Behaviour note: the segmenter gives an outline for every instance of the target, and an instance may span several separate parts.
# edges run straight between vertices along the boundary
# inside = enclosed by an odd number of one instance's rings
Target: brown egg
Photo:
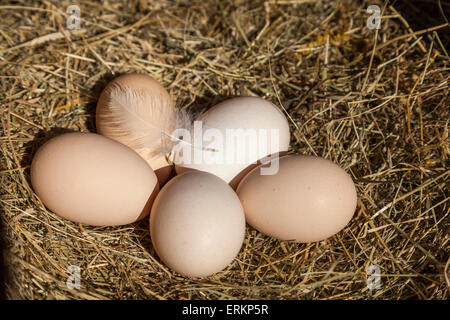
[[[167,180],[172,172],[172,168],[165,158],[171,148],[169,135],[174,131],[177,125],[177,112],[172,99],[168,92],[154,79],[144,74],[127,74],[119,77],[110,82],[102,92],[97,105],[96,116],[96,125],[98,133],[123,143],[134,150],[145,159],[155,172],[161,185]]]
[[[220,271],[232,262],[238,253],[243,243],[245,232],[245,216],[239,198],[228,184],[217,176],[204,172],[193,171],[179,175],[168,182],[158,195],[153,206],[150,217],[150,233],[154,247],[158,255],[164,263],[177,272],[188,277],[204,277]]]
[[[323,240],[335,234],[345,227],[351,219],[355,211],[357,199],[356,189],[351,178],[342,168],[330,161],[319,157],[296,155],[289,155],[280,158],[278,172],[273,175],[261,175],[261,167],[254,169],[242,180],[237,189],[237,193],[244,208],[247,222],[256,229],[265,234],[283,240],[289,240],[297,242],[311,242]]]
[[[60,216],[72,221],[98,226],[112,226],[128,224],[143,218],[149,213],[154,199],[159,189],[156,175],[147,163],[133,150],[118,142],[103,136],[91,133],[68,133],[53,138],[47,142],[38,150],[33,159],[31,167],[31,181],[34,190],[47,208]]]

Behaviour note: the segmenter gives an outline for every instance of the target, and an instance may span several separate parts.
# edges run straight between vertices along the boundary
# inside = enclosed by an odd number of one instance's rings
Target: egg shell
[[[288,240],[305,243],[323,240],[335,234],[345,227],[351,219],[356,209],[357,197],[355,186],[351,178],[341,167],[330,161],[319,157],[299,155],[288,155],[279,159],[279,168],[277,173],[273,175],[261,175],[260,167],[253,170],[242,180],[237,189],[237,193],[244,208],[247,223],[264,234],[283,240]]]
[[[187,172],[174,178],[168,182],[158,195],[153,206],[150,217],[150,232],[154,248],[162,261],[173,270],[185,276],[192,277],[204,277],[220,271],[232,262],[238,253],[243,243],[245,232],[245,216],[239,199],[233,190],[221,179],[211,174],[203,172]]]
[[[149,112],[146,114],[156,117],[155,122],[165,126],[161,128],[171,134],[176,126],[176,110],[174,107],[174,103],[170,95],[160,83],[148,75],[144,74],[131,73],[122,75],[112,80],[105,88],[102,92],[97,103],[96,116],[96,127],[98,133],[120,142],[134,149],[139,155],[145,159],[155,172],[161,185],[166,182],[172,173],[172,166],[169,165],[166,159],[166,155],[162,153],[154,154],[153,148],[134,148],[131,142],[135,137],[130,129],[134,126],[142,125],[142,121],[131,118],[125,127],[121,128],[111,119],[110,107],[111,91],[116,86],[136,91],[142,90],[154,97],[151,102],[155,104],[153,113]],[[157,142],[162,140],[161,131],[157,129],[150,129],[145,133],[153,135],[153,140]]]
[[[154,199],[159,189],[157,178],[151,167],[133,150],[118,142],[103,136],[91,133],[66,133],[49,140],[38,150],[33,159],[31,167],[31,181],[34,190],[47,208],[62,217],[72,221],[97,226],[112,226],[128,224],[141,219],[149,213]]]
[[[221,140],[209,141],[203,141],[203,146],[207,146],[208,150],[202,150],[203,158],[211,158],[216,157],[223,160],[221,164],[219,161],[208,163],[204,161],[196,164],[194,160],[189,163],[180,157],[174,156],[175,169],[178,174],[193,170],[208,172],[219,177],[234,187],[238,184],[241,176],[255,163],[265,157],[275,153],[286,152],[289,147],[290,138],[289,125],[283,113],[273,103],[258,97],[236,97],[224,101],[218,104],[199,117],[196,121],[202,121],[203,130],[210,129],[216,129],[223,135],[223,146]],[[250,138],[243,140],[234,140],[226,138],[228,129],[235,130],[254,130],[257,138],[253,144]],[[278,148],[272,146],[271,130],[278,130]],[[195,149],[190,145],[184,143],[182,149],[191,148],[190,153],[194,155]],[[266,130],[267,136],[259,135],[260,130]],[[195,140],[195,133],[191,133],[191,140]],[[236,161],[226,161],[228,156]],[[265,149],[260,145],[265,144]]]

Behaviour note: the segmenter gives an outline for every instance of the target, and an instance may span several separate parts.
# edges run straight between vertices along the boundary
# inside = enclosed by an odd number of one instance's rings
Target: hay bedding
[[[104,5],[91,1],[79,1],[81,12],[81,30],[69,32],[66,27],[68,1],[3,1],[0,6],[1,188],[1,214],[6,297],[32,299],[318,299],[447,299],[449,284],[449,202],[448,185],[449,57],[435,29],[441,32],[446,25],[438,25],[433,31],[413,33],[405,19],[388,3],[379,31],[368,29],[366,8],[378,1],[295,1],[153,1],[105,1]],[[292,131],[291,152],[318,155],[340,163],[355,179],[359,196],[356,216],[343,231],[328,240],[309,244],[297,244],[275,240],[248,227],[243,249],[229,268],[206,279],[187,279],[172,272],[159,261],[151,245],[147,220],[123,227],[103,228],[84,226],[66,221],[47,211],[30,188],[29,168],[33,154],[44,141],[65,131],[95,131],[94,117],[95,103],[101,90],[111,78],[126,72],[142,72],[152,75],[174,94],[178,106],[197,113],[232,95],[257,95],[270,100],[288,111]],[[370,294],[366,284],[371,263],[381,268],[381,287]],[[81,268],[81,289],[71,291],[66,284],[70,264]]]

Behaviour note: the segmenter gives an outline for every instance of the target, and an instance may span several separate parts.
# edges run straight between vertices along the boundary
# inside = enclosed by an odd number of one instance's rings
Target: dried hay
[[[449,119],[449,56],[437,32],[448,31],[448,22],[436,23],[432,29],[413,31],[399,12],[392,6],[378,1],[307,1],[303,0],[271,1],[106,1],[104,5],[91,1],[79,1],[81,12],[81,30],[69,31],[66,27],[68,1],[43,0],[30,5],[28,1],[3,1],[0,10],[1,221],[3,229],[6,298],[32,299],[232,299],[447,299],[449,287]],[[89,227],[66,221],[48,211],[30,189],[29,168],[33,154],[42,143],[54,135],[70,130],[95,132],[94,116],[96,99],[107,82],[118,74],[140,71],[153,76],[175,95],[178,107],[197,113],[232,95],[259,95],[284,108],[289,115],[292,132],[291,152],[318,155],[339,163],[354,177],[359,196],[357,212],[349,225],[334,237],[317,243],[297,244],[272,239],[249,227],[242,250],[229,268],[206,279],[188,279],[175,274],[160,262],[151,244],[147,220],[131,225],[112,228]],[[366,7],[374,3],[385,9],[380,30],[368,30]],[[71,264],[81,267],[81,290],[70,290],[66,285],[67,269]],[[381,287],[370,294],[366,282],[371,274],[366,271],[371,264],[381,268]],[[442,2],[441,9],[449,11],[448,3]]]

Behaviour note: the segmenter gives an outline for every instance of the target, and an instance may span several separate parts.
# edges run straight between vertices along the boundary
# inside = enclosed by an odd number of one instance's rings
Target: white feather
[[[175,107],[172,99],[168,99],[162,94],[156,94],[143,90],[137,90],[126,86],[114,85],[111,89],[107,106],[108,111],[101,115],[104,122],[108,121],[108,130],[116,136],[120,136],[122,141],[127,145],[135,150],[149,150],[150,155],[154,156],[168,153],[179,138],[171,135],[175,129],[182,127],[189,130],[191,120],[189,116],[185,111],[177,110]]]

